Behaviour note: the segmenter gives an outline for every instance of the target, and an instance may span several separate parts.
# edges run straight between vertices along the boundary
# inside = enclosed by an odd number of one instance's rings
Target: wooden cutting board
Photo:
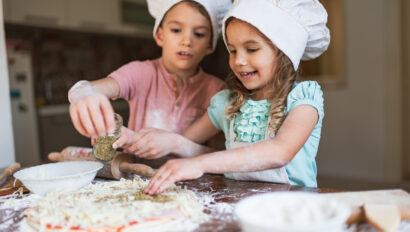
[[[14,177],[9,177],[5,184],[1,186],[0,187],[0,196],[2,196],[12,194],[22,188],[23,192],[24,193],[28,193],[29,191],[19,180],[15,181]]]
[[[334,198],[350,206],[352,210],[352,214],[347,221],[347,223],[354,223],[366,221],[363,213],[362,206],[365,204],[387,204],[396,205],[400,209],[401,215],[401,220],[410,220],[410,194],[403,190],[399,189],[394,189],[392,190],[380,190],[366,191],[350,192],[332,193],[328,193],[322,194]]]

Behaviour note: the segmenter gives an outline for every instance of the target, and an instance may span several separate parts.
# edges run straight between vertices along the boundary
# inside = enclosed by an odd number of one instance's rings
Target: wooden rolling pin
[[[11,165],[3,171],[0,175],[0,186],[4,183],[5,183],[9,176],[10,176],[21,167],[20,163],[14,163]]]
[[[108,162],[102,162],[104,166],[97,174],[98,177],[101,177],[113,179],[127,178],[129,173],[147,176],[152,176],[156,172],[152,168],[148,166],[143,164],[133,163],[135,159],[134,155],[128,153],[116,152],[114,159]],[[92,148],[70,146],[63,149],[60,153],[56,152],[53,152],[48,155],[49,160],[58,162],[65,161],[77,161],[81,160],[86,161],[98,161],[92,154]]]
[[[2,174],[0,174],[0,196],[8,195],[13,193],[21,188],[23,193],[26,193],[30,191],[18,180],[16,180],[11,176],[21,167],[20,163],[14,163],[4,170]]]

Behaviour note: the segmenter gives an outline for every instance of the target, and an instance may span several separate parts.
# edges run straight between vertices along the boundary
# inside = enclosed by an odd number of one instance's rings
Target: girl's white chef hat
[[[203,6],[207,11],[210,17],[212,26],[213,33],[212,44],[212,50],[215,49],[219,33],[222,20],[226,12],[231,8],[232,2],[231,0],[191,0],[197,2]],[[168,10],[176,4],[183,0],[147,0],[148,5],[148,9],[150,13],[155,19],[155,23],[153,33],[154,37],[159,25],[163,19]]]
[[[328,47],[330,40],[329,30],[326,26],[327,20],[327,12],[318,0],[235,0],[231,9],[226,15],[223,20],[223,38],[226,45],[226,21],[231,17],[239,19],[252,25],[271,40],[277,47],[289,57],[296,71],[301,59],[306,60],[313,59],[321,55]]]

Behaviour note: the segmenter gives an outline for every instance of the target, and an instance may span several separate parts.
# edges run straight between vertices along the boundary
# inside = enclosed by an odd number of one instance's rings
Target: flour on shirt
[[[148,112],[146,117],[145,119],[145,123],[144,127],[147,128],[155,128],[164,130],[174,132],[178,130],[177,125],[178,125],[178,121],[176,117],[168,112],[158,109],[159,110],[150,111]]]

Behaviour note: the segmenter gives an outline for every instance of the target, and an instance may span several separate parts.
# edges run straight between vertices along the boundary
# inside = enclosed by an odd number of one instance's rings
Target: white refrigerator
[[[17,50],[12,47],[7,47],[7,54],[9,77],[12,114],[12,120],[16,161],[19,162],[23,165],[32,164],[40,161],[39,138],[34,94],[33,75],[31,56],[28,51]]]

